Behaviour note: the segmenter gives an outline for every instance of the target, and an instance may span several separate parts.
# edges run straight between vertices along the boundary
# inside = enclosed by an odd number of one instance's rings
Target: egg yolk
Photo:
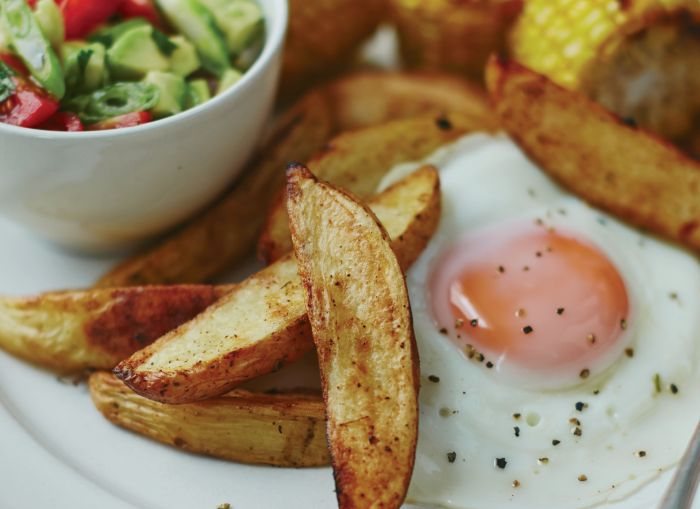
[[[624,282],[614,265],[598,248],[571,235],[536,225],[515,228],[511,225],[469,235],[447,250],[439,259],[431,276],[430,289],[434,315],[440,329],[458,343],[470,357],[485,358],[490,367],[502,368],[510,365],[519,369],[547,374],[567,373],[586,379],[593,370],[602,370],[622,352],[621,342],[629,310],[628,297]]]

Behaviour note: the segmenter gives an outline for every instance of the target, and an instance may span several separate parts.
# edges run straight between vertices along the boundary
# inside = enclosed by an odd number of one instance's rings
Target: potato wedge
[[[399,508],[404,501],[413,469],[417,439],[419,374],[417,346],[413,332],[408,294],[402,270],[391,248],[388,236],[371,211],[347,194],[316,179],[305,167],[298,165],[288,169],[288,206],[293,243],[299,271],[307,296],[307,311],[318,356],[327,418],[327,433],[340,508]]]
[[[297,274],[296,260],[290,255],[246,279],[220,300],[193,319],[120,363],[114,371],[128,386],[145,397],[168,403],[186,403],[220,395],[246,380],[268,373],[298,358],[313,347],[304,301],[304,292]],[[408,267],[422,251],[437,226],[440,214],[439,177],[434,167],[424,167],[373,198],[370,203],[394,241],[392,245],[404,267]]]
[[[487,75],[489,87],[495,108],[504,128],[543,170],[565,187],[592,204],[634,225],[685,245],[700,251],[700,163],[690,159],[669,144],[642,130],[625,125],[621,120],[580,93],[563,89],[545,77],[515,63],[500,61],[494,58],[489,63]]]
[[[259,394],[240,390],[206,401],[181,405],[167,405],[144,398],[134,393],[112,374],[104,372],[91,374],[88,384],[94,406],[112,423],[152,439],[190,452],[238,462],[286,467],[310,467],[330,464],[325,435],[325,414],[322,397],[308,393]]]
[[[62,373],[76,372],[87,369],[110,369],[134,352],[198,314],[232,288],[228,286],[178,285],[54,292],[45,293],[32,297],[0,297],[0,348],[37,365]]]
[[[328,144],[325,151],[308,162],[309,169],[320,178],[352,192],[363,199],[372,195],[381,179],[397,163],[422,159],[440,147],[476,129],[488,129],[480,119],[476,124],[471,117],[457,115],[442,116],[426,116],[396,121],[340,135]],[[280,195],[270,210],[258,244],[258,256],[267,263],[271,263],[291,251],[291,242],[284,196]]]
[[[309,93],[276,122],[271,135],[247,169],[244,176],[232,189],[210,208],[145,252],[128,259],[106,274],[95,285],[99,287],[116,287],[147,284],[194,283],[207,281],[244,258],[253,249],[264,220],[266,210],[283,187],[285,166],[291,161],[306,161],[324,146],[333,135],[346,129],[362,127],[372,123],[411,116],[421,112],[455,112],[465,115],[464,128],[474,130],[492,128],[495,123],[483,94],[468,83],[443,75],[426,76],[408,73],[361,72],[344,78]],[[388,146],[375,144],[362,149],[389,152]]]
[[[289,22],[282,63],[279,92],[282,101],[292,99],[322,79],[326,79],[352,64],[354,55],[362,44],[374,31],[385,16],[385,6],[383,1],[366,0],[289,0]]]

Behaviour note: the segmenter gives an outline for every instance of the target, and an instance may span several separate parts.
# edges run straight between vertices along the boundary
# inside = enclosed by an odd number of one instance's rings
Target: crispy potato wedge
[[[417,346],[413,332],[408,294],[402,270],[391,248],[388,236],[371,211],[344,192],[318,180],[302,165],[288,169],[288,206],[293,243],[299,271],[307,296],[307,311],[318,356],[327,418],[327,433],[340,509],[375,507],[399,508],[405,498],[413,469],[417,439],[419,374]]]
[[[385,5],[383,1],[366,0],[289,0],[289,22],[282,63],[279,93],[282,102],[292,99],[322,79],[327,78],[353,63],[353,57],[362,43],[371,35],[385,16]]]
[[[460,115],[426,116],[401,120],[340,135],[330,142],[325,151],[311,160],[308,165],[311,171],[320,178],[352,192],[362,198],[371,196],[384,175],[398,163],[422,159],[440,147],[474,130],[488,130],[483,121]],[[258,256],[267,263],[274,262],[292,249],[284,197],[281,193],[270,210],[258,244]]]
[[[620,119],[579,93],[561,88],[545,77],[515,63],[494,59],[490,61],[487,72],[488,83],[495,108],[504,128],[542,169],[565,187],[592,204],[632,224],[700,251],[700,163],[690,159],[669,144],[642,130],[625,125]]]
[[[325,435],[325,412],[322,397],[308,393],[259,394],[240,390],[206,401],[181,405],[168,405],[144,398],[134,393],[112,374],[104,372],[91,374],[88,384],[94,406],[112,423],[152,439],[190,452],[238,462],[286,467],[310,467],[330,464]]]
[[[495,122],[482,92],[467,83],[449,76],[402,73],[364,72],[348,76],[306,95],[277,122],[270,137],[234,188],[210,208],[145,252],[128,259],[103,276],[95,285],[101,287],[116,287],[148,284],[195,283],[207,281],[244,258],[253,249],[265,217],[265,212],[283,187],[285,166],[291,161],[307,161],[338,132],[396,118],[412,116],[420,112],[453,112],[462,114],[466,119],[454,124],[462,126],[455,129],[483,130],[493,128]],[[377,143],[358,148],[389,153],[394,149],[387,145]],[[444,132],[443,143],[455,135]],[[365,164],[364,160],[353,159],[352,164]],[[362,175],[355,175],[355,180],[363,180]]]
[[[298,358],[313,347],[304,301],[304,292],[297,274],[296,259],[289,255],[248,278],[198,316],[120,363],[115,369],[117,376],[138,393],[146,397],[168,403],[186,403],[220,395],[246,380],[268,373]],[[437,226],[440,214],[439,176],[433,167],[424,167],[373,198],[370,203],[393,240],[392,246],[404,267],[408,267],[422,251]]]
[[[159,337],[195,316],[230,290],[232,286],[178,285],[54,292],[45,293],[32,297],[0,297],[0,347],[10,353],[43,367],[62,373],[76,372],[87,369],[110,369],[122,360]]]

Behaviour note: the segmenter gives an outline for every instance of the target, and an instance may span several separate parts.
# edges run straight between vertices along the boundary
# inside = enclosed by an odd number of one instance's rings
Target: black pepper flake
[[[539,251],[536,252],[536,257],[542,257],[542,253]]]
[[[596,338],[595,334],[591,333],[589,333],[586,338],[589,344],[595,344],[596,340]]]
[[[445,335],[449,332],[448,331],[445,327],[439,329],[439,333]]]
[[[521,415],[521,413],[514,413],[513,416],[513,418],[517,420],[520,419]]]
[[[494,364],[490,361],[487,361],[485,365],[486,365],[486,367],[490,369],[493,368]]]
[[[514,433],[516,437],[519,437],[520,435],[520,428],[517,426],[515,426],[514,429]]]
[[[669,294],[669,298],[672,300],[678,300],[678,294],[676,292],[672,292]]]
[[[584,379],[588,378],[590,374],[590,370],[587,368],[583,368],[585,369],[581,370],[580,375],[579,373],[580,378]]]
[[[625,351],[626,356],[630,358],[632,358],[634,355],[634,349],[632,348],[626,348]]]
[[[434,383],[438,383],[440,382],[440,378],[438,376],[434,375],[429,375],[428,378],[429,381]]]
[[[456,452],[452,451],[447,453],[447,459],[449,463],[454,463],[456,460]]]
[[[531,270],[528,268],[530,267],[526,265],[526,266],[523,267],[523,271],[527,271]]]
[[[464,323],[464,320],[460,319],[456,319],[454,325],[456,329],[458,329],[462,327]]]
[[[646,456],[647,455],[646,451],[642,450],[635,452],[635,454],[636,456],[642,458]]]
[[[576,402],[575,407],[577,411],[582,412],[588,406],[586,403],[582,402]]]
[[[512,482],[512,486],[515,488],[518,488],[520,486],[520,482],[519,480],[515,480]]]
[[[620,324],[620,326],[622,330],[626,330],[627,328],[627,320],[625,319],[621,319]]]
[[[580,426],[581,424],[580,420],[574,417],[573,417],[569,419],[569,423],[573,424],[577,426]]]
[[[522,328],[524,329],[522,329],[525,334],[529,334],[533,332],[533,327],[529,325],[526,326]]]
[[[499,468],[500,469],[505,469],[507,465],[507,461],[506,458],[496,458],[495,462],[495,466]]]
[[[476,354],[476,358],[478,362],[483,362],[485,358],[483,354],[479,352],[479,353]]]
[[[471,327],[477,327],[478,325],[478,319],[472,319],[470,322]]]
[[[444,130],[451,130],[453,126],[449,119],[445,117],[440,117],[436,119],[436,124],[439,129]]]
[[[546,457],[542,457],[538,459],[538,464],[542,465],[547,464],[548,464],[549,460],[550,459]]]
[[[505,267],[501,265],[498,268],[498,272],[500,273],[504,273],[505,271]]]
[[[622,117],[621,120],[625,125],[629,127],[636,128],[638,124],[637,125],[637,121],[632,117],[627,117],[629,116],[625,117]]]
[[[555,446],[559,445],[561,442],[561,441],[557,439],[553,439],[552,441],[552,445]]]
[[[599,391],[601,390],[597,389],[593,391],[593,395],[597,395],[601,392]]]
[[[572,429],[572,434],[579,437],[582,436],[582,431],[580,427],[577,426]]]
[[[676,384],[672,383],[670,385],[670,389],[673,394],[676,394],[680,391],[679,390]]]
[[[562,315],[564,313],[565,309],[566,308],[560,307],[556,310],[557,315]]]

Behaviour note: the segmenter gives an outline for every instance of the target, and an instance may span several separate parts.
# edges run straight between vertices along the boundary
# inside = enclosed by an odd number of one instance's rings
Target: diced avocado
[[[109,75],[106,63],[106,51],[103,45],[96,43],[86,43],[79,41],[71,41],[63,44],[61,48],[61,55],[68,89],[72,94],[90,92],[105,86],[109,80]]]
[[[188,85],[188,93],[186,103],[186,108],[188,109],[194,107],[207,101],[211,98],[211,94],[209,86],[206,80],[202,79],[197,79],[189,82]]]
[[[32,76],[43,88],[57,99],[61,99],[65,93],[64,75],[58,58],[47,39],[42,32],[31,10],[25,0],[1,0],[0,5],[0,22],[3,26],[3,30],[9,37],[10,43],[16,53],[22,60],[29,70]]]
[[[187,97],[188,88],[186,82],[181,76],[171,73],[155,71],[151,71],[146,76],[143,82],[155,85],[159,91],[159,98],[157,104],[150,110],[155,117],[162,117],[172,115],[180,112],[184,110]]]
[[[167,71],[170,66],[170,60],[160,49],[153,37],[153,29],[149,24],[130,29],[122,34],[107,51],[109,66],[114,76],[119,79],[138,79],[143,77],[150,71]]]
[[[225,39],[217,26],[211,13],[197,0],[157,0],[157,3],[171,24],[176,28],[194,44],[199,54],[203,67],[217,76],[221,76],[230,66],[230,60]]]
[[[240,72],[234,69],[229,69],[221,76],[216,92],[216,96],[224,92],[240,80],[242,76]]]
[[[132,18],[113,25],[109,25],[94,32],[88,37],[88,40],[94,42],[99,42],[109,49],[112,46],[116,40],[120,38],[123,34],[132,29],[145,26],[149,26],[149,22],[143,18]]]
[[[174,36],[169,39],[176,47],[170,56],[170,71],[181,76],[185,77],[200,68],[200,61],[195,47],[184,36]]]
[[[34,9],[34,15],[42,32],[54,48],[59,48],[63,42],[65,37],[65,32],[63,16],[61,11],[57,4],[54,0],[38,0]]]
[[[237,55],[243,51],[254,42],[262,33],[264,25],[264,19],[262,11],[258,4],[251,0],[200,0],[210,11],[213,15],[217,24],[224,34],[226,39],[228,49],[232,54]]]

